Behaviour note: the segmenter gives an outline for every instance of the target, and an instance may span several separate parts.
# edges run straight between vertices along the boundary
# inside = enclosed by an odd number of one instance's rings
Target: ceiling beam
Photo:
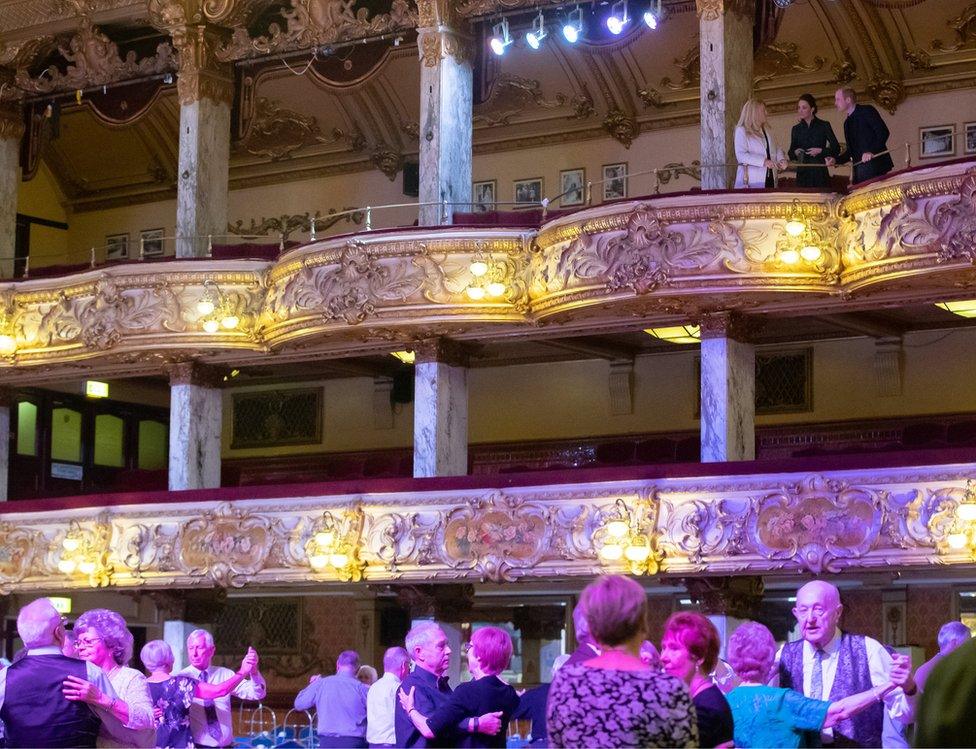
[[[852,312],[850,313],[842,313],[826,316],[817,316],[813,319],[855,334],[876,338],[902,337],[910,328],[889,318],[884,320],[878,316]]]
[[[572,338],[570,339],[538,340],[537,342],[550,347],[583,355],[589,358],[598,358],[613,361],[622,361],[633,360],[639,351],[635,347],[590,339]]]

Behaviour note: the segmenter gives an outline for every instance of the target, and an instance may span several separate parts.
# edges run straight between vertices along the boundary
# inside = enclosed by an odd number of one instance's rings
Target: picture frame
[[[542,200],[543,196],[543,187],[544,181],[542,177],[515,180],[513,184],[513,192],[515,207],[517,208],[538,207]]]
[[[316,444],[320,444],[322,439],[323,390],[319,388],[293,388],[259,391],[247,391],[233,394],[231,408],[231,449],[243,449]]]
[[[577,169],[564,170],[560,172],[560,203],[561,207],[575,206],[584,204],[585,198],[585,188],[586,180],[584,168],[576,168]]]
[[[164,236],[164,228],[158,228],[156,229],[148,229],[140,231],[140,253],[142,258],[155,258],[164,256],[164,248],[163,244]]]
[[[478,181],[472,184],[472,210],[476,213],[484,213],[496,210],[497,180],[492,179],[488,180]]]
[[[964,154],[972,154],[976,153],[976,122],[969,122],[964,124]]]
[[[954,155],[956,151],[954,125],[920,127],[920,148],[919,159],[939,158]]]
[[[603,201],[608,201],[626,198],[628,193],[628,165],[625,161],[621,163],[609,164],[602,166]]]
[[[106,253],[106,260],[110,261],[117,260],[123,260],[129,257],[129,233],[121,233],[119,234],[106,235],[105,241]]]

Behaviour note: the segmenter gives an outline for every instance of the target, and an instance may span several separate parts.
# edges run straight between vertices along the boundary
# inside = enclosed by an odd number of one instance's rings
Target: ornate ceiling
[[[377,169],[393,179],[418,150],[419,66],[413,27],[428,9],[397,0],[296,0],[235,3],[230,0],[200,0],[205,13],[228,27],[223,57],[234,62],[238,82],[237,111],[231,169],[232,188]],[[166,37],[150,27],[148,4],[167,7],[168,0],[0,0],[0,63],[18,69],[16,83],[42,111],[52,87],[70,92],[60,100],[59,133],[42,121],[41,157],[47,160],[71,208],[83,211],[174,196],[179,108],[171,78],[172,59]],[[535,5],[519,0],[469,0],[459,11],[474,20],[477,107],[474,113],[475,153],[493,153],[540,145],[611,137],[627,148],[640,133],[694,123],[698,118],[698,22],[693,1],[667,2],[668,17],[655,33],[640,27],[622,38],[572,46],[552,39],[535,53],[518,41],[502,59],[484,55],[482,16],[512,8],[513,36],[520,40]],[[976,3],[965,0],[915,0],[899,2],[813,0],[774,12],[768,0],[756,0],[768,19],[757,39],[756,86],[774,110],[790,108],[799,89],[825,94],[839,83],[850,83],[893,112],[906,97],[925,92],[976,86]],[[98,85],[135,76],[151,77],[152,96],[108,87],[99,99]],[[373,43],[342,46],[345,39],[380,36]],[[87,88],[79,105],[71,90]]]

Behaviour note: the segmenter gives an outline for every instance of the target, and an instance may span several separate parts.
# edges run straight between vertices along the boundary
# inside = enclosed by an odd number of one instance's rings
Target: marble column
[[[467,474],[468,429],[467,372],[464,353],[457,344],[442,339],[418,346],[416,352],[414,404],[414,477],[455,476]]]
[[[16,239],[16,219],[19,187],[21,175],[20,162],[20,146],[24,128],[19,110],[4,108],[0,110],[0,278],[11,278],[13,274]]]
[[[192,362],[185,362],[170,366],[171,403],[170,408],[169,470],[169,487],[170,491],[220,487],[221,469],[222,393],[218,386],[219,378],[214,369]]]
[[[233,82],[230,67],[216,61],[213,54],[220,41],[223,31],[212,25],[177,27],[170,32],[181,56],[177,83],[180,105],[180,116],[176,232],[176,257],[202,257],[208,253],[208,237],[227,234],[228,188]]]
[[[7,501],[9,494],[9,488],[8,484],[11,441],[12,436],[11,429],[11,409],[13,405],[13,400],[8,392],[0,389],[0,501]]]
[[[456,17],[451,0],[433,0],[420,4],[418,43],[421,66],[420,131],[419,156],[420,203],[436,203],[419,209],[419,223],[423,226],[451,224],[454,211],[471,210],[463,205],[471,201],[473,75],[469,52],[470,42],[464,30],[467,23]]]
[[[755,0],[696,0],[700,29],[700,101],[701,123],[701,164],[735,164],[734,129],[740,115],[742,105],[750,96],[753,84],[753,30],[755,11]],[[726,189],[733,185],[735,167],[708,168],[702,167],[702,189]]]
[[[755,348],[746,339],[743,321],[729,314],[707,316],[701,323],[700,406],[701,462],[717,462],[755,459]]]

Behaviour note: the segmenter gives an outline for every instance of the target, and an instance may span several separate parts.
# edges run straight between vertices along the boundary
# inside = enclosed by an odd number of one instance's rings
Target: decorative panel
[[[239,449],[310,444],[320,444],[322,439],[323,388],[304,388],[300,389],[285,389],[233,394],[232,402],[233,416],[232,449]]]

